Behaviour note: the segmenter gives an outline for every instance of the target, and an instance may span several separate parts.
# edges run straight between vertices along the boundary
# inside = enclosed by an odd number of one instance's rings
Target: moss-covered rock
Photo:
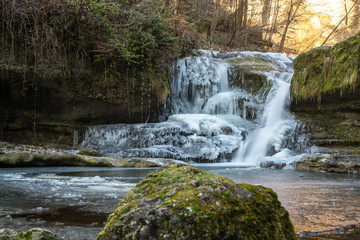
[[[42,229],[38,228],[34,228],[24,232],[17,232],[13,230],[9,229],[0,229],[0,240],[64,240],[49,231]]]
[[[229,80],[231,86],[236,87],[243,89],[252,94],[257,94],[267,92],[271,89],[271,83],[267,79],[265,72],[271,71],[277,68],[272,64],[270,60],[259,57],[255,57],[235,58],[237,57],[227,59],[226,62],[230,65]]]
[[[359,85],[360,87],[360,32],[348,39],[337,44],[332,47],[322,47],[313,49],[298,56],[294,61],[294,68],[295,72],[291,84],[291,94],[293,99],[291,107],[297,117],[306,122],[311,126],[314,144],[327,147],[359,146],[360,142],[360,128],[358,123],[360,108]],[[332,136],[323,138],[319,136]]]
[[[78,154],[82,155],[91,156],[95,156],[95,157],[99,155],[97,150],[88,148],[82,148],[84,149],[80,149]]]
[[[102,167],[158,167],[162,165],[170,164],[172,162],[169,160],[163,159],[156,162],[148,160],[144,158],[121,158],[99,157],[81,155],[73,154],[42,154],[23,152],[8,152],[0,154],[0,167],[31,167],[54,166],[79,166]]]
[[[340,154],[338,153],[329,155],[329,154],[324,155],[320,154],[314,155],[306,155],[299,161],[293,164],[296,170],[305,171],[323,171],[333,173],[352,173],[356,174],[359,173],[360,167],[360,163],[359,159],[360,151],[354,151],[352,152],[350,151],[346,154]]]
[[[332,47],[322,47],[313,49],[298,56],[294,61],[294,67],[295,73],[292,80],[291,93],[294,99],[299,102],[315,100],[320,105],[322,102],[322,98],[328,94],[337,93],[339,96],[352,94],[359,89],[360,83],[360,32],[348,39],[339,43]]]
[[[150,174],[123,198],[113,214],[108,217],[107,223],[98,236],[97,240],[112,239],[297,239],[288,213],[281,205],[275,193],[270,189],[259,186],[254,186],[246,184],[237,184],[221,176],[211,174],[194,167],[186,165],[169,165]]]

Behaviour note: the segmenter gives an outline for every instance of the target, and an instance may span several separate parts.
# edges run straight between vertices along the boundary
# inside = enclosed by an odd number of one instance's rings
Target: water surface
[[[33,227],[44,227],[69,240],[94,239],[106,220],[107,215],[112,212],[122,197],[141,180],[155,169],[112,168],[62,167],[48,168],[34,168],[0,169],[0,226],[20,230],[26,230]],[[291,170],[277,170],[254,168],[230,167],[224,167],[220,165],[207,165],[197,166],[209,172],[222,175],[239,183],[244,182],[252,184],[257,184],[272,188],[277,194],[284,207],[289,211],[297,233],[305,231],[322,231],[360,222],[360,180],[357,175],[341,175],[337,174],[302,172]]]

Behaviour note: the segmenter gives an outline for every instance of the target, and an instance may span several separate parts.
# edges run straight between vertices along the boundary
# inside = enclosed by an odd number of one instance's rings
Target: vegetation
[[[99,155],[97,150],[88,148],[82,148],[84,149],[80,149],[78,154],[80,155],[93,156],[97,157]]]
[[[19,240],[63,240],[62,238],[46,230],[38,228],[34,228],[27,231],[21,232],[17,232],[13,230],[9,229],[1,229],[0,232],[0,240],[14,239]]]
[[[179,27],[175,28],[178,21],[169,18],[169,11],[161,0],[137,2],[133,1],[91,0],[70,0],[64,1],[50,0],[42,1],[38,0],[14,1],[2,0],[1,5],[1,16],[0,25],[1,41],[0,50],[1,54],[0,65],[2,70],[8,72],[14,72],[23,77],[24,84],[29,81],[33,83],[35,90],[38,77],[45,79],[62,79],[63,83],[75,89],[81,94],[108,98],[112,96],[120,100],[127,97],[131,94],[140,96],[143,108],[148,108],[151,103],[151,92],[157,89],[161,97],[163,91],[167,92],[167,75],[162,73],[171,60],[195,47],[191,41],[185,41]]]

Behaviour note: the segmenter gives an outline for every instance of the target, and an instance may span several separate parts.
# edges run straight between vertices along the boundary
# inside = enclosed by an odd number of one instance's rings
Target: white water
[[[197,56],[180,59],[174,66],[171,88],[170,107],[165,116],[168,120],[160,123],[138,124],[121,124],[88,127],[82,147],[89,147],[98,149],[101,155],[116,157],[134,157],[169,158],[187,161],[204,162],[233,162],[227,164],[248,165],[255,165],[272,155],[272,161],[280,156],[281,161],[293,155],[306,144],[307,138],[300,123],[290,113],[288,109],[289,97],[289,86],[293,70],[291,60],[283,54],[273,53],[242,52],[224,53],[206,51],[199,51]],[[259,63],[266,64],[273,70],[263,71],[258,71]],[[250,69],[251,74],[247,75],[243,69]],[[260,87],[255,88],[256,81],[260,80]]]
[[[268,155],[268,152],[272,146],[274,147],[276,152],[280,152],[281,148],[282,138],[287,127],[286,120],[292,120],[292,117],[287,108],[286,103],[289,99],[289,91],[291,78],[293,74],[291,73],[279,73],[271,72],[268,77],[273,80],[274,86],[264,110],[260,125],[260,127],[251,132],[247,140],[242,142],[234,158],[235,161],[240,161],[250,163],[256,163],[257,160]]]

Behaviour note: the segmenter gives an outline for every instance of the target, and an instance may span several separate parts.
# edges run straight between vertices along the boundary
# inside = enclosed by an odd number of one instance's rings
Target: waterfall
[[[272,156],[285,151],[296,152],[305,146],[308,139],[299,121],[295,119],[288,109],[289,101],[289,86],[293,71],[291,60],[283,54],[275,53],[241,52],[225,53],[200,50],[194,56],[181,59],[173,66],[171,87],[170,107],[162,118],[168,120],[158,123],[136,124],[122,124],[95,126],[89,127],[86,132],[82,147],[89,147],[97,149],[102,155],[116,157],[133,157],[168,158],[199,162],[240,162],[252,165],[257,164],[259,160],[267,156]]]
[[[287,126],[286,120],[292,120],[292,115],[287,111],[286,104],[289,98],[290,81],[293,73],[277,73],[271,72],[268,77],[273,80],[274,86],[265,107],[261,121],[258,128],[252,131],[246,141],[242,142],[240,147],[234,159],[236,161],[253,162],[262,157],[268,155],[272,146],[277,151],[281,150],[282,137],[284,136],[284,129],[286,132],[286,128],[291,128],[291,126]]]

